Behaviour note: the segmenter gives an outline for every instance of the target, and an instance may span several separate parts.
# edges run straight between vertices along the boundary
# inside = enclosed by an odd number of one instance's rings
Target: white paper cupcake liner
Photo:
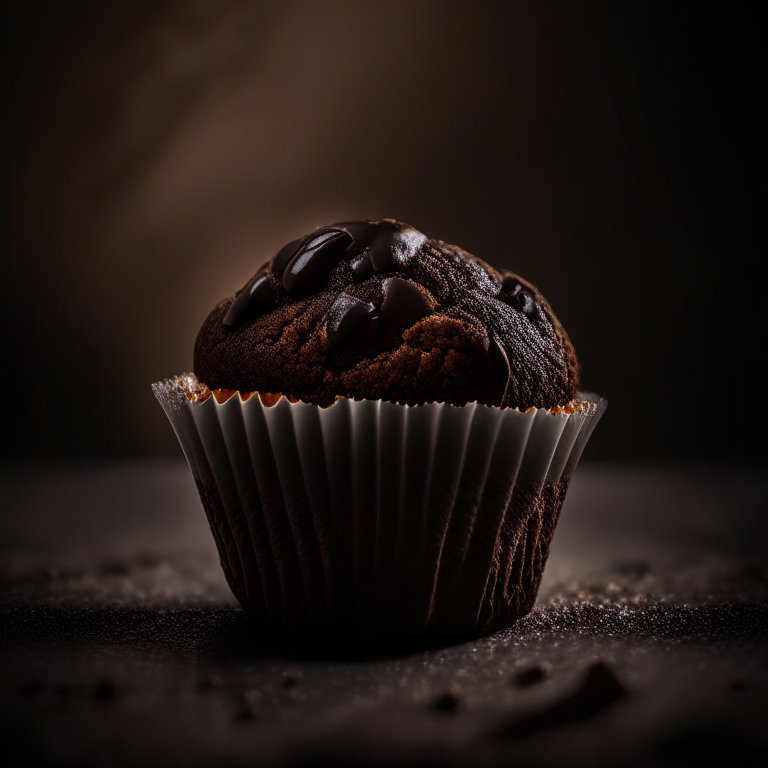
[[[606,406],[604,398],[580,392],[581,406],[556,413],[541,408],[525,412],[471,404],[461,407],[436,403],[409,407],[386,402],[341,400],[327,409],[283,398],[269,408],[255,395],[245,400],[236,394],[221,404],[212,396],[201,402],[190,400],[187,392],[201,389],[195,377],[187,375],[155,383],[152,388],[176,431],[194,477],[216,541],[227,580],[242,606],[259,620],[274,627],[327,626],[412,634],[462,635],[483,632],[509,625],[532,607],[568,482],[589,436]]]

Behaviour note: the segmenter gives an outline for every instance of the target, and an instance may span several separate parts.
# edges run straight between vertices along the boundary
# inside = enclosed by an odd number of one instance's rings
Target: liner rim
[[[439,406],[460,409],[470,406],[481,406],[500,413],[515,412],[522,414],[545,412],[552,416],[566,417],[592,414],[602,416],[608,405],[606,397],[593,392],[578,390],[575,398],[567,403],[549,408],[533,407],[522,410],[518,407],[502,407],[471,401],[460,406],[452,403],[437,400],[411,405],[382,399],[356,398],[339,396],[331,406],[321,406],[292,398],[281,393],[278,401],[285,400],[291,406],[305,406],[327,411],[342,400],[357,403],[385,403],[407,409],[411,409],[426,406]],[[217,390],[211,390],[197,378],[194,373],[185,372],[178,375],[158,380],[151,384],[152,391],[161,404],[173,406],[176,411],[179,406],[191,404],[201,405],[211,399],[218,408],[222,407],[239,394],[243,403],[260,394],[257,390],[244,393],[239,390],[226,390],[232,393],[222,403],[213,395]],[[190,398],[188,394],[196,390],[206,391],[211,394],[200,400]],[[563,410],[574,403],[579,406],[569,413]],[[262,403],[266,409],[273,407]],[[243,398],[242,394],[248,394],[248,398]]]

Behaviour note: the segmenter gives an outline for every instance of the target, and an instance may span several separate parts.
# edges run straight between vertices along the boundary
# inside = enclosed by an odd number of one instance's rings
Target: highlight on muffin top
[[[412,405],[438,401],[460,406],[472,402],[512,408],[556,408],[575,400],[580,370],[571,342],[547,302],[535,287],[510,271],[499,271],[456,246],[431,239],[403,222],[388,220],[343,222],[320,228],[286,245],[257,271],[241,290],[220,302],[207,317],[197,337],[194,354],[194,374],[211,390],[279,392],[315,405],[330,406],[339,397],[380,400]]]

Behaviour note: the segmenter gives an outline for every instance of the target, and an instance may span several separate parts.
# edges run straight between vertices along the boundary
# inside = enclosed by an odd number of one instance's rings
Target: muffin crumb
[[[461,691],[457,685],[452,684],[434,700],[433,706],[435,710],[443,712],[452,712],[456,710],[461,700]]]

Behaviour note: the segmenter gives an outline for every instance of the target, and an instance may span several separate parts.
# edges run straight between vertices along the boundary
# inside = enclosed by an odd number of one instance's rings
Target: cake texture
[[[206,319],[195,342],[194,372],[155,383],[153,389],[175,429],[190,466],[218,548],[225,576],[239,602],[263,627],[401,635],[471,636],[508,626],[532,609],[568,485],[582,451],[605,406],[604,398],[578,391],[579,364],[567,335],[538,289],[511,272],[499,272],[457,247],[427,237],[404,223],[385,220],[333,224],[291,242],[261,267],[240,291],[219,303]]]
[[[339,396],[387,401],[410,405],[442,401],[460,406],[474,401],[490,406],[522,408],[562,406],[576,397],[579,375],[577,359],[570,340],[542,295],[534,286],[511,272],[499,272],[456,246],[428,238],[410,226],[390,219],[376,222],[345,222],[321,228],[287,245],[234,296],[221,301],[206,319],[195,344],[194,372],[209,388],[286,394],[317,405],[329,405]]]

